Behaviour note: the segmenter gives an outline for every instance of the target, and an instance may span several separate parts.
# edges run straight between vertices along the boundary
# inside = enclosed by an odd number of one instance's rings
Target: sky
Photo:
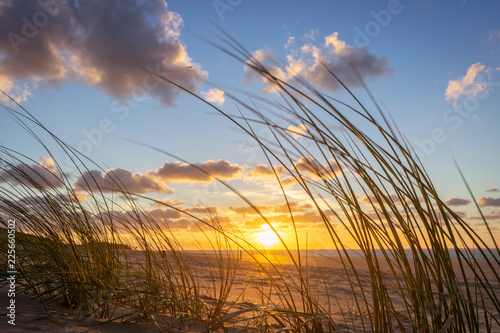
[[[104,170],[90,172],[104,183],[113,171],[131,191],[171,203],[190,211],[203,213],[201,207],[208,206],[219,215],[238,222],[250,234],[259,234],[262,242],[267,230],[242,200],[219,184],[178,160],[127,140],[147,143],[206,169],[244,193],[280,224],[286,223],[283,199],[265,176],[262,164],[266,162],[255,143],[207,106],[147,72],[166,76],[233,115],[238,112],[226,91],[234,86],[275,100],[273,90],[243,66],[206,41],[218,41],[219,27],[231,35],[259,60],[280,59],[290,70],[278,72],[285,81],[296,72],[335,98],[348,99],[348,95],[330,78],[321,74],[320,58],[366,103],[370,103],[357,78],[345,63],[353,60],[378,102],[391,113],[401,131],[413,145],[442,197],[481,232],[486,230],[477,222],[478,212],[451,158],[453,153],[492,229],[497,234],[500,227],[500,61],[500,4],[496,2],[404,0],[343,2],[337,1],[264,1],[230,0],[138,1],[0,0],[0,88],[10,95],[61,139],[100,165]],[[46,152],[2,108],[0,112],[0,144],[22,153],[48,168],[54,167]],[[301,194],[290,186],[291,200],[311,239],[310,246],[321,248],[325,244],[317,225],[318,215]],[[170,221],[181,237],[186,237],[194,228],[189,221],[170,210],[162,209],[144,201],[144,208]],[[84,175],[78,175],[62,154],[55,152],[55,157],[74,178],[75,188],[85,189]],[[16,107],[5,98],[0,97],[2,105]]]

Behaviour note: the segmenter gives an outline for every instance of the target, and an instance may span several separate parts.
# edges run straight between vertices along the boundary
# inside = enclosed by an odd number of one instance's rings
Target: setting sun
[[[258,242],[264,246],[267,247],[271,246],[279,242],[279,238],[275,233],[269,226],[270,225],[263,225],[260,227],[266,231],[255,233],[255,237],[256,237]]]

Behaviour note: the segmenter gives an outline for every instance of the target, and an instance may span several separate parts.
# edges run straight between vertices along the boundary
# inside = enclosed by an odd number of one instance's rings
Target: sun
[[[266,247],[269,247],[279,242],[280,241],[278,236],[276,235],[274,231],[270,229],[269,225],[266,225],[268,224],[260,226],[266,231],[255,233],[255,237],[256,237],[259,243]]]

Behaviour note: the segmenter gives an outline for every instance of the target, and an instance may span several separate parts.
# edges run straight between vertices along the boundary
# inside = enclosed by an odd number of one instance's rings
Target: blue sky
[[[304,45],[322,48],[327,37],[337,33],[334,40],[354,49],[366,47],[365,52],[376,59],[385,59],[387,67],[370,65],[374,75],[365,78],[377,100],[388,108],[401,130],[417,148],[432,138],[433,131],[438,130],[442,139],[422,158],[443,197],[469,198],[447,151],[452,150],[477,197],[500,197],[498,192],[488,190],[500,187],[500,156],[498,127],[500,123],[500,24],[498,18],[500,3],[494,2],[452,1],[365,1],[349,2],[327,1],[250,1],[246,0],[191,1],[168,1],[167,7],[159,1],[151,1],[153,9],[137,4],[121,9],[110,4],[81,7],[62,4],[31,39],[22,34],[24,16],[32,23],[34,15],[44,9],[35,3],[23,1],[0,1],[1,32],[4,38],[0,47],[0,88],[18,97],[25,93],[20,103],[64,141],[76,147],[84,147],[90,133],[104,120],[109,133],[103,133],[97,144],[87,145],[88,156],[99,164],[143,174],[175,160],[140,146],[126,142],[125,138],[151,144],[195,163],[221,159],[248,169],[263,161],[249,153],[248,139],[235,131],[235,126],[213,114],[209,107],[181,93],[165,97],[156,91],[134,100],[132,84],[127,86],[127,80],[139,80],[146,75],[132,65],[147,66],[164,57],[157,52],[172,50],[172,54],[181,56],[184,66],[170,68],[180,80],[204,92],[212,88],[202,82],[207,79],[216,85],[238,87],[274,98],[273,93],[263,93],[263,85],[258,82],[248,83],[242,65],[200,39],[199,35],[217,41],[213,22],[233,36],[251,52],[259,50],[283,59],[292,54],[298,60]],[[0,143],[24,153],[35,159],[46,155],[2,109],[0,127]],[[143,14],[147,21],[166,20],[169,35],[164,38],[176,41],[161,47],[148,40],[148,34],[159,33],[157,28],[144,29],[134,18]],[[78,29],[63,28],[69,23],[61,16],[67,10],[83,25],[83,33],[91,34],[94,26],[107,31],[83,42],[79,41]],[[207,191],[217,185],[175,182],[168,185],[180,199],[186,200],[191,190],[203,187]],[[101,59],[110,54],[121,62],[131,52],[129,67],[118,67],[106,73],[111,66]],[[44,70],[51,61],[65,61],[73,56],[64,69]],[[28,41],[17,45],[18,52],[13,54],[10,32]],[[468,117],[449,111],[461,106],[473,110]],[[452,80],[459,84],[454,97],[445,97]],[[363,89],[353,87],[354,91],[368,106],[372,107]],[[240,179],[234,182],[253,191],[263,189]],[[58,48],[59,55],[50,57],[40,50],[51,49],[45,44]],[[227,98],[221,108],[235,114],[233,103]],[[338,90],[327,92],[348,101],[346,93]],[[128,19],[105,17],[111,11]],[[124,69],[136,72],[126,77],[119,77]],[[457,208],[474,214],[471,205]],[[497,211],[498,205],[485,206],[486,211]],[[229,206],[228,202],[218,198],[216,205]],[[105,83],[104,76],[108,74],[112,81]],[[469,69],[471,82],[465,79]],[[174,61],[174,55],[164,61]],[[94,77],[99,70],[101,79]]]

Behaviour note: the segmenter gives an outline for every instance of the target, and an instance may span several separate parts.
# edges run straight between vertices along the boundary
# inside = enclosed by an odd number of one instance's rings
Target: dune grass
[[[117,320],[153,321],[162,329],[179,330],[198,325],[210,331],[285,332],[487,332],[500,327],[500,250],[487,221],[483,219],[494,247],[488,247],[488,240],[445,204],[410,145],[374,102],[376,112],[369,111],[349,89],[355,105],[348,105],[320,91],[299,77],[285,82],[264,64],[257,61],[236,41],[225,35],[226,47],[216,46],[254,71],[273,86],[280,101],[270,101],[262,97],[225,92],[236,105],[234,114],[229,114],[173,82],[163,79],[196,98],[237,126],[258,144],[276,176],[276,183],[289,207],[289,214],[296,241],[286,242],[259,208],[229,184],[217,179],[251,206],[279,237],[291,264],[283,265],[251,244],[235,225],[228,227],[215,215],[202,217],[181,211],[195,223],[212,246],[196,258],[187,253],[166,224],[148,215],[133,199],[146,197],[129,192],[116,176],[105,190],[97,181],[88,185],[86,201],[80,201],[73,185],[74,175],[67,175],[55,159],[55,169],[44,168],[58,179],[47,179],[29,166],[36,163],[20,153],[1,146],[0,175],[3,181],[0,191],[0,206],[5,215],[16,219],[20,232],[27,236],[19,240],[18,271],[23,274],[22,286],[35,294],[45,304],[57,302],[76,309],[82,314]],[[331,242],[326,246],[335,249],[340,269],[334,279],[331,270],[314,264],[301,243],[283,174],[294,182],[321,217]],[[43,145],[34,128],[44,131],[71,159],[80,175],[98,166],[61,141],[18,104],[19,110],[10,109],[12,116]],[[230,297],[241,264],[240,251],[252,260],[262,283],[248,281],[247,287],[260,295],[260,303],[246,303],[243,290],[235,300]],[[347,281],[351,298],[347,303],[336,291],[338,279]],[[357,256],[344,244],[341,230],[349,233],[362,256]],[[269,137],[258,136],[256,128],[268,128]],[[361,259],[369,274],[361,274],[357,268]],[[300,159],[307,162],[308,168],[299,168],[295,162]],[[304,131],[288,130],[290,125],[301,126]],[[161,153],[169,154],[158,147],[151,147]],[[371,210],[363,208],[368,199]],[[179,208],[155,201],[173,209]]]

